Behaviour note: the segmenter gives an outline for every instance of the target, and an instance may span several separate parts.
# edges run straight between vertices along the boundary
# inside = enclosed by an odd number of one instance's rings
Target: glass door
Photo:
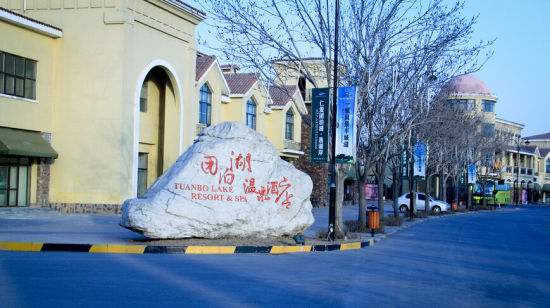
[[[0,207],[7,206],[8,196],[8,179],[9,167],[7,166],[0,166]]]
[[[29,174],[30,170],[29,165],[29,159],[25,158],[4,158],[0,157],[0,207],[11,206],[27,206],[29,201]]]

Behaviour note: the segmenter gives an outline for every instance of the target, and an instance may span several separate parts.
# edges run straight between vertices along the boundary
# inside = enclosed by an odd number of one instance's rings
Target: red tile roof
[[[258,76],[254,73],[236,73],[232,74],[223,74],[226,80],[230,89],[231,94],[243,94],[247,93],[258,80]]]
[[[531,136],[525,137],[525,139],[530,140],[550,140],[550,131],[549,133],[545,133]]]
[[[200,80],[207,71],[216,60],[216,58],[217,57],[203,54],[198,54],[196,60],[196,81]]]
[[[297,86],[287,85],[283,86],[272,86],[269,88],[269,92],[274,106],[284,106],[290,101],[297,90]]]

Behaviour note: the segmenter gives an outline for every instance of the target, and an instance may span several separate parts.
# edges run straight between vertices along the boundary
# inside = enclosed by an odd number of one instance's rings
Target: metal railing
[[[301,143],[297,142],[293,140],[284,140],[284,148],[287,149],[291,150],[300,151],[301,149]]]
[[[207,127],[207,125],[206,124],[198,123],[196,126],[196,134],[197,136],[201,133],[203,129]]]

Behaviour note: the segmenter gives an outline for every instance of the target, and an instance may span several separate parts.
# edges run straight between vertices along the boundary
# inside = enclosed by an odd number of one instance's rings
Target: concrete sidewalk
[[[72,214],[64,214],[47,209],[13,208],[0,209],[0,242],[33,242],[79,244],[126,244],[147,241],[146,237],[119,226],[120,215]],[[313,225],[304,232],[306,240],[312,241],[320,231],[327,231],[328,221],[328,208],[313,208],[313,214],[315,218]],[[399,230],[428,219],[417,219],[413,221],[405,220],[401,227],[386,227],[385,234],[376,234],[376,241]],[[343,221],[356,220],[358,215],[358,205],[353,206],[344,206],[343,211]],[[370,234],[369,233],[353,234],[357,237],[352,240],[365,240],[370,238]],[[394,215],[390,203],[385,208],[386,215]],[[213,244],[220,245],[219,241]],[[438,217],[431,216],[429,219]],[[199,246],[200,243],[193,243]]]
[[[82,243],[95,244],[99,243],[122,244],[147,240],[144,236],[126,229],[119,226],[120,215],[72,214],[64,214],[48,209],[18,208],[2,208],[0,212],[0,241],[23,242],[73,243]],[[308,238],[315,238],[318,233],[327,229],[328,223],[328,208],[314,208],[313,213],[315,220],[314,224],[305,231],[304,235]],[[343,220],[356,220],[358,215],[358,206],[344,206],[343,211]],[[386,207],[386,213],[391,213],[391,207]],[[386,227],[390,230],[396,227]],[[368,237],[364,235],[361,239]]]

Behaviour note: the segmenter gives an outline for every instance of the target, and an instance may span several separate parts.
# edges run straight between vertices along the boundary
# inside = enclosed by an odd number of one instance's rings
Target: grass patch
[[[384,226],[401,226],[403,222],[401,218],[402,217],[387,216],[383,221]]]
[[[355,220],[348,220],[344,222],[344,225],[347,232],[358,232],[362,233],[370,231],[371,230],[367,228],[366,225],[362,225],[359,221]]]
[[[416,211],[414,214],[414,218],[427,218],[429,214],[424,211]],[[404,217],[409,218],[410,218],[410,212],[408,211],[404,213]]]

